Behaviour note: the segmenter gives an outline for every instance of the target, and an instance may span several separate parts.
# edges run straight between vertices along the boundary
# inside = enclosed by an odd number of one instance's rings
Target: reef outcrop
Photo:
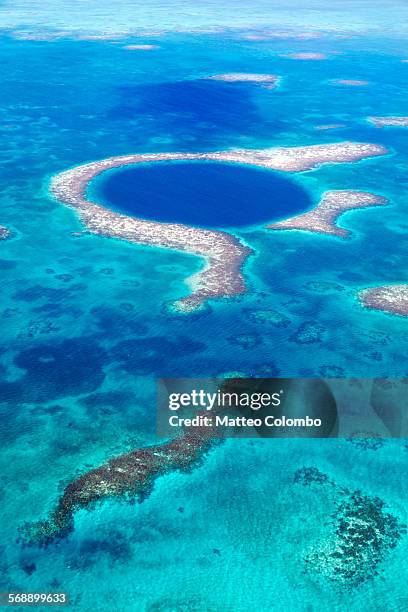
[[[293,53],[283,54],[280,56],[287,58],[297,60],[314,60],[312,61],[324,60],[328,58],[327,54],[322,53],[312,52],[295,52]]]
[[[371,116],[366,119],[374,125],[379,128],[386,127],[408,127],[408,116],[385,116],[381,117]]]
[[[369,85],[369,81],[364,80],[352,79],[337,79],[332,82],[337,85],[355,87],[364,87]]]
[[[226,73],[224,74],[219,74],[206,77],[206,80],[212,80],[228,82],[238,82],[257,83],[261,84],[266,85],[270,88],[274,88],[278,86],[280,80],[279,76],[272,74],[244,73]]]
[[[158,49],[159,47],[158,45],[150,44],[130,44],[122,47],[123,49],[133,51],[133,50],[138,51],[136,50],[143,51],[150,51]]]
[[[337,220],[341,215],[350,210],[374,206],[380,206],[388,204],[386,198],[372,193],[348,190],[330,191],[324,194],[319,204],[311,210],[291,218],[269,225],[268,229],[276,230],[285,229],[292,229],[345,237],[349,235],[350,231],[337,225]]]
[[[359,294],[359,298],[362,304],[367,308],[407,317],[408,315],[408,284],[391,284],[362,290]]]

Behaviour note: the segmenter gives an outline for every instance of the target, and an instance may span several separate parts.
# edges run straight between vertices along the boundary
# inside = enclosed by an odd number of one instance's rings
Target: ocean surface
[[[332,25],[320,38],[248,40],[242,13],[224,29],[190,32],[191,15],[178,30],[132,33],[118,41],[80,39],[79,2],[66,17],[57,2],[5,2],[0,8],[1,99],[0,104],[0,223],[12,231],[10,239],[0,242],[1,297],[0,310],[0,448],[1,591],[66,591],[75,610],[168,612],[327,611],[402,611],[408,608],[406,564],[408,545],[405,533],[408,450],[406,441],[378,440],[373,443],[343,440],[230,440],[211,450],[199,465],[187,473],[174,472],[159,478],[146,501],[115,499],[77,513],[73,534],[42,549],[22,536],[23,525],[47,517],[65,486],[78,475],[130,449],[157,442],[155,376],[224,376],[235,371],[248,376],[407,377],[407,319],[362,309],[355,292],[372,285],[407,281],[406,238],[408,143],[405,129],[377,129],[364,119],[370,115],[406,115],[407,42],[396,26],[401,14],[362,32],[366,3],[359,3],[356,20],[336,30],[336,12],[321,18]],[[290,175],[221,164],[163,164],[111,172],[93,186],[105,203],[128,214],[227,229],[255,250],[244,269],[249,292],[238,299],[213,301],[200,314],[176,315],[168,306],[190,291],[185,281],[203,265],[197,257],[168,250],[144,247],[85,233],[76,213],[49,196],[49,180],[54,174],[83,163],[119,154],[311,145],[345,140],[383,144],[391,154],[353,164],[327,165],[313,171]],[[311,207],[328,189],[364,189],[389,197],[390,206],[353,211],[340,219],[352,233],[348,240],[299,232],[266,232],[265,222]],[[377,538],[360,559],[353,546],[345,561],[361,565],[364,579],[356,583],[339,579],[326,559],[342,517],[364,505],[368,523],[376,517]],[[279,89],[269,91],[258,84],[205,81],[201,77],[228,72],[274,73],[283,77]],[[324,61],[294,61],[284,56],[297,51],[327,53]],[[365,88],[335,85],[334,79],[365,79]],[[52,27],[70,29],[66,38],[46,40]],[[302,479],[304,467],[317,469],[328,478]],[[107,3],[100,2],[101,20],[94,19],[94,30],[106,23]],[[127,50],[128,44],[153,44],[153,50]],[[82,17],[89,31],[92,12]],[[268,213],[269,195],[277,202]],[[43,40],[27,40],[33,31]]]

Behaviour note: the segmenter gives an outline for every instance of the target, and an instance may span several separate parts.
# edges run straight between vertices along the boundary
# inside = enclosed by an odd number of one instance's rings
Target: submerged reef
[[[386,198],[372,193],[347,190],[342,191],[329,191],[324,194],[319,204],[313,209],[307,212],[291,218],[269,225],[268,229],[276,230],[283,229],[294,229],[345,237],[349,235],[350,231],[340,227],[337,224],[338,217],[349,210],[367,207],[384,205],[388,203]]]
[[[323,342],[325,331],[326,333],[326,328],[322,325],[317,322],[313,321],[304,321],[298,328],[289,338],[290,341],[299,344],[317,344]]]
[[[298,60],[324,60],[328,58],[327,54],[322,53],[312,52],[293,52],[295,53],[282,54],[281,57]]]
[[[385,509],[385,502],[379,498],[366,495],[359,490],[351,491],[339,485],[328,476],[314,467],[303,467],[294,474],[294,482],[307,487],[324,486],[328,495],[333,501],[335,509],[330,518],[328,536],[322,541],[317,543],[304,559],[307,571],[337,583],[346,588],[352,588],[377,577],[380,571],[379,566],[406,533],[406,525]]]
[[[6,228],[2,226],[0,226],[0,240],[3,240],[7,238],[10,234],[9,230]]]
[[[343,86],[360,87],[364,87],[369,85],[369,81],[364,80],[350,79],[335,79],[333,82],[334,84]]]
[[[27,524],[22,527],[22,538],[24,543],[43,546],[58,538],[64,537],[73,530],[74,515],[80,508],[88,508],[97,502],[108,498],[128,495],[138,498],[141,503],[150,493],[156,478],[175,470],[191,469],[216,442],[212,428],[190,428],[188,432],[176,439],[162,444],[138,449],[109,460],[106,464],[87,472],[70,483],[65,489],[49,519],[32,524]]]
[[[280,77],[273,74],[244,73],[226,73],[224,74],[219,74],[207,77],[206,78],[207,80],[211,80],[229,82],[237,82],[241,83],[245,82],[252,83],[257,83],[261,84],[266,85],[270,88],[275,88],[279,85]]]
[[[359,298],[363,305],[368,308],[402,316],[408,316],[408,284],[395,284],[393,285],[386,285],[378,287],[370,288],[360,291]]]
[[[314,129],[317,130],[323,131],[330,130],[341,129],[347,127],[346,124],[340,123],[336,124],[322,124],[314,126]]]
[[[282,328],[286,328],[291,324],[291,319],[276,310],[272,309],[267,310],[249,309],[245,309],[245,314],[249,319],[251,321],[258,324],[268,324],[275,327]]]
[[[384,510],[385,503],[379,498],[363,495],[360,491],[356,491],[339,503],[337,509],[331,516],[335,534],[328,547],[326,541],[321,548],[311,553],[306,559],[309,564],[331,580],[352,587],[356,586],[379,575],[378,566],[384,559],[387,553],[393,549],[406,531],[405,526],[400,523],[396,517]]]
[[[130,34],[127,30],[115,32],[86,32],[74,30],[52,30],[45,27],[44,29],[37,28],[29,30],[26,29],[22,30],[17,29],[9,32],[9,35],[16,40],[41,41],[57,41],[61,39],[70,39],[82,41],[116,41]]]
[[[303,32],[299,33],[294,31],[280,30],[276,30],[264,31],[263,29],[262,33],[253,33],[245,34],[241,37],[245,40],[254,41],[283,40],[288,40],[292,39],[297,40],[312,40],[320,38],[324,35],[320,32]]]
[[[345,290],[344,286],[338,283],[330,281],[322,281],[316,280],[318,281],[312,280],[314,281],[308,281],[304,284],[304,288],[311,291],[321,294],[326,293],[341,292]]]
[[[381,117],[371,116],[366,119],[374,125],[379,128],[384,127],[408,127],[408,116],[387,116]]]
[[[149,51],[158,49],[159,47],[158,45],[150,44],[129,44],[131,45],[126,45],[122,47],[123,49],[128,50],[136,50]]]

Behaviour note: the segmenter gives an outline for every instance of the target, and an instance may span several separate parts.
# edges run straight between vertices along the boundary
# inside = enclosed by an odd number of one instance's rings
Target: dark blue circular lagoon
[[[235,164],[212,162],[192,162],[159,162],[129,166],[102,173],[92,184],[89,196],[107,207],[129,216],[161,222],[173,222],[186,224],[191,226],[215,228],[228,227],[240,227],[271,222],[300,213],[311,207],[310,198],[302,187],[278,173],[265,169]]]

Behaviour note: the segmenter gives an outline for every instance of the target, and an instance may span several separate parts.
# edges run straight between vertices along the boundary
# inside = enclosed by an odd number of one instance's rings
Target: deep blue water
[[[78,475],[119,454],[155,442],[155,376],[211,376],[237,372],[251,376],[407,376],[407,320],[363,309],[356,298],[357,291],[369,285],[406,281],[407,181],[408,150],[406,130],[379,130],[365,122],[365,115],[406,114],[407,45],[386,29],[339,39],[335,30],[316,40],[291,39],[250,41],[234,30],[205,33],[176,32],[127,37],[121,44],[68,38],[52,42],[19,40],[7,32],[0,38],[1,71],[0,128],[0,223],[13,231],[11,239],[0,242],[1,301],[0,308],[0,568],[1,590],[63,590],[69,593],[74,610],[169,612],[291,612],[407,610],[407,538],[403,535],[393,548],[387,537],[381,546],[381,561],[362,586],[343,587],[324,574],[324,562],[307,569],[310,554],[335,550],[336,513],[345,499],[340,488],[380,500],[398,524],[407,522],[406,481],[408,458],[407,443],[389,440],[366,446],[339,440],[234,440],[214,449],[196,470],[162,476],[142,505],[118,498],[77,514],[72,535],[49,547],[25,546],[19,539],[21,525],[46,517],[64,487]],[[349,240],[297,232],[272,232],[262,229],[263,213],[259,208],[266,173],[232,167],[263,185],[251,202],[250,217],[231,231],[255,251],[244,270],[249,292],[236,300],[214,301],[199,315],[180,316],[167,307],[189,291],[185,280],[202,267],[201,259],[169,250],[144,247],[81,232],[83,227],[74,212],[48,196],[49,177],[72,166],[119,154],[309,145],[350,139],[385,144],[392,155],[354,164],[331,165],[285,178],[284,189],[299,189],[303,207],[329,189],[365,189],[388,196],[391,206],[350,212],[340,222],[353,232]],[[201,77],[229,71],[272,72],[282,76],[281,88],[269,91],[256,85],[205,81]],[[305,466],[319,469],[336,485],[304,487],[295,481],[295,471]],[[280,56],[297,51],[328,52],[327,62],[296,62]],[[77,2],[71,14],[56,0],[60,25],[68,18],[81,26],[85,4]],[[368,79],[370,86],[359,89],[333,87],[333,78]],[[150,52],[129,52],[124,44],[155,43],[159,48]],[[152,188],[147,180],[138,194],[147,206]],[[232,205],[219,191],[213,190],[220,208]],[[102,15],[112,12],[112,3],[98,1]],[[43,26],[48,24],[48,3],[42,3]],[[343,126],[326,132],[317,127],[335,123]],[[324,19],[335,26],[335,12],[327,12]],[[173,215],[181,202],[167,201]],[[208,202],[199,208],[208,222]],[[19,7],[31,8],[32,3],[19,0]],[[282,175],[270,173],[267,180],[276,181]],[[119,182],[123,171],[108,175]],[[135,3],[126,3],[135,19]]]
[[[214,163],[173,163],[148,164],[109,172],[101,176],[95,191],[96,198],[108,206],[131,216],[166,222],[177,222],[200,227],[242,227],[268,222],[290,216],[303,211],[311,206],[311,198],[303,188],[295,182],[274,172],[230,164]]]

